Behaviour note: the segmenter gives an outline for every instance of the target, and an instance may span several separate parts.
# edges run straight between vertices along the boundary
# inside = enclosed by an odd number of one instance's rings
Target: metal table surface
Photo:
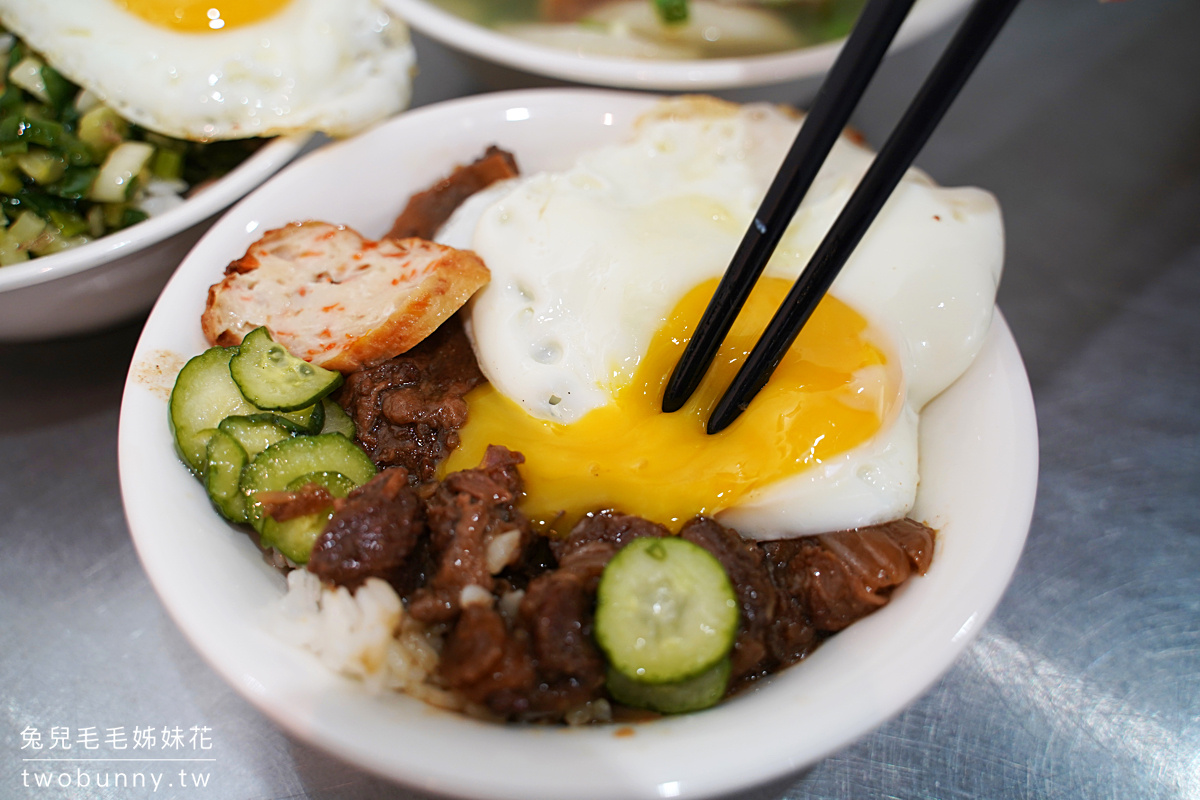
[[[1015,16],[917,163],[942,183],[982,185],[999,195],[1006,217],[1008,251],[1000,302],[1026,359],[1040,419],[1041,473],[1037,507],[1027,545],[1010,588],[982,633],[946,675],[904,713],[841,752],[783,781],[744,792],[750,798],[1199,798],[1200,794],[1200,317],[1200,4],[1192,0],[1139,0],[1113,5],[1087,0],[1028,0]],[[132,549],[119,497],[115,445],[122,383],[140,323],[87,338],[0,348],[0,797],[392,798],[414,796],[285,736],[214,674],[166,617]],[[46,746],[68,727],[71,742],[94,734],[105,748],[163,727],[182,731],[181,748],[214,760],[190,765],[186,788],[35,787],[28,772],[29,731],[37,730]],[[943,33],[889,59],[856,117],[856,125],[878,145],[948,37]],[[485,90],[488,82],[443,48],[420,37],[416,105]],[[803,83],[765,89],[763,97],[803,103],[813,88]]]

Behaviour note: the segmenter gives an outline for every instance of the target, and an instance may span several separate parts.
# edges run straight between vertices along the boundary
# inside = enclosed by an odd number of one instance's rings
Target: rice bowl
[[[535,41],[528,41],[476,24],[425,0],[386,0],[388,5],[418,31],[454,49],[459,50],[486,63],[497,64],[526,73],[599,86],[653,90],[706,91],[764,86],[820,75],[832,65],[844,40],[829,42],[783,52],[751,56],[702,59],[652,59],[611,55],[586,55]],[[965,8],[966,0],[919,0],[897,36],[894,47],[903,47],[933,32]]]
[[[265,615],[285,591],[285,580],[260,558],[251,542],[213,516],[203,491],[175,458],[167,429],[161,374],[205,346],[197,324],[207,285],[264,230],[295,218],[337,218],[373,236],[382,233],[405,196],[494,141],[510,146],[530,169],[561,168],[579,148],[613,140],[654,99],[603,92],[556,91],[492,95],[419,110],[363,136],[311,155],[236,206],[193,251],[161,297],[134,356],[121,414],[120,453],[122,491],[131,530],[145,568],[168,609],[199,650],[240,692],[295,734],[371,770],[420,789],[462,796],[496,797],[707,796],[770,780],[814,761],[888,718],[935,680],[977,631],[1007,584],[1027,530],[1036,482],[1036,430],[1028,387],[1015,345],[998,315],[975,364],[951,389],[934,401],[922,426],[922,485],[917,503],[922,517],[936,521],[942,532],[933,569],[898,595],[891,605],[829,641],[803,664],[710,711],[636,726],[632,735],[615,735],[613,728],[570,729],[496,726],[441,711],[400,695],[377,697],[360,684],[331,674],[316,657],[268,633]],[[718,740],[727,757],[696,764],[695,744]],[[540,753],[537,770],[512,770],[533,749]],[[471,753],[465,766],[454,753]]]
[[[184,255],[214,221],[217,214],[293,159],[311,137],[304,133],[272,140],[236,168],[182,204],[131,227],[116,232],[85,245],[24,263],[0,268],[0,341],[25,341],[87,333],[124,321],[149,308]]]

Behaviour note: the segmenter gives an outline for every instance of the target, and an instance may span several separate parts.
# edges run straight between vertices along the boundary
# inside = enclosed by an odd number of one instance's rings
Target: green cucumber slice
[[[340,472],[331,471],[310,472],[297,478],[287,485],[286,490],[295,491],[311,483],[324,487],[333,497],[344,498],[359,484]]]
[[[275,547],[289,559],[298,565],[306,564],[310,557],[317,538],[320,536],[333,514],[333,507],[331,506],[321,512],[297,517],[280,522],[269,516],[263,518],[260,541],[263,545]]]
[[[676,683],[649,684],[637,681],[611,667],[607,671],[606,688],[613,699],[627,706],[648,709],[666,714],[688,713],[710,707],[720,701],[727,691],[732,666],[730,657],[725,657],[697,676]]]
[[[734,590],[720,562],[706,550],[680,537],[648,537],[635,540],[617,552],[605,568],[598,587],[594,628],[597,645],[604,651],[612,668],[637,681],[649,684],[676,683],[701,675],[727,656],[733,645],[741,615]]]
[[[356,434],[356,427],[352,419],[340,405],[326,397],[322,399],[321,404],[323,406],[325,418],[321,433],[338,433],[353,441]]]
[[[206,456],[203,469],[203,480],[207,493],[222,515],[234,522],[247,522],[246,497],[240,490],[241,474],[249,459],[246,451],[235,437],[224,431],[221,426],[211,434],[206,449]]]
[[[290,354],[284,346],[274,341],[266,327],[258,327],[244,337],[238,352],[230,362],[231,375],[247,400],[265,410],[291,411],[298,410],[312,405],[341,385],[343,379],[340,373],[322,368]]]
[[[178,375],[169,400],[169,418],[177,449],[193,472],[202,474],[206,450],[209,439],[222,420],[229,416],[254,414],[261,411],[245,399],[230,376],[229,363],[237,349],[214,347],[188,361]]]
[[[255,502],[254,495],[260,491],[282,491],[299,478],[311,473],[337,472],[354,482],[357,487],[375,475],[377,469],[363,450],[340,434],[320,434],[282,440],[268,447],[258,454],[243,472],[241,486],[249,499],[247,513],[250,522],[261,534],[264,517],[261,503]]]
[[[246,416],[230,416],[219,422],[218,429],[235,439],[245,451],[247,458],[251,459],[270,445],[293,436],[293,431],[281,423],[271,415],[259,415]]]
[[[315,542],[334,513],[331,505],[322,511],[280,522],[269,516],[264,516],[262,522],[261,542],[273,546],[294,562],[302,564],[307,562]],[[308,484],[313,483],[323,486],[335,497],[345,497],[356,485],[354,481],[338,472],[317,472],[303,475],[288,484],[287,489],[293,491],[297,490]]]
[[[296,434],[307,435],[315,434],[322,431],[325,415],[323,403],[314,403],[313,405],[297,411],[285,412],[259,412],[249,416],[253,421],[269,421],[284,426]]]

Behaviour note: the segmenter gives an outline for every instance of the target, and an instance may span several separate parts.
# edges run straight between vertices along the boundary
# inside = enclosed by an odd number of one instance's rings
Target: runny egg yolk
[[[182,32],[207,32],[227,29],[254,23],[272,16],[290,4],[291,0],[115,0],[119,5],[147,22]]]
[[[789,283],[776,277],[760,280],[694,397],[676,414],[661,413],[661,400],[667,378],[717,286],[715,278],[696,287],[684,297],[657,332],[630,383],[613,391],[613,401],[568,425],[536,419],[488,384],[468,394],[469,419],[460,432],[461,444],[444,465],[444,473],[477,466],[488,444],[501,444],[526,456],[521,470],[527,494],[520,507],[538,529],[564,533],[587,512],[608,509],[639,515],[674,528],[696,514],[712,514],[735,505],[752,491],[859,445],[875,434],[902,397],[898,369],[890,369],[883,349],[872,341],[867,321],[849,306],[829,295],[822,301],[764,389],[732,426],[710,437],[703,428],[710,411],[788,291]]]

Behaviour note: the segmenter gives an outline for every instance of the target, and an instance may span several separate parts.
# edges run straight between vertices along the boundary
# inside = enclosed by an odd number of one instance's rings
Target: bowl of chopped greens
[[[308,133],[272,139],[245,139],[203,143],[170,138],[129,123],[91,93],[63,77],[20,40],[0,28],[0,64],[5,66],[0,97],[0,341],[31,340],[86,333],[120,322],[148,309],[180,260],[221,211],[290,161],[309,138]]]
[[[526,73],[594,85],[659,90],[707,91],[765,86],[823,74],[831,65],[866,0],[384,0],[415,29],[471,57]],[[966,7],[966,0],[918,0],[897,36],[894,46],[909,44],[936,29]]]

